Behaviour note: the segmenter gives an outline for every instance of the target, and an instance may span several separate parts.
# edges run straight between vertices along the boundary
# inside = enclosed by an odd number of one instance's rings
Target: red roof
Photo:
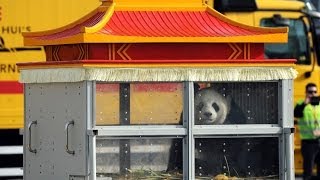
[[[26,45],[38,45],[88,43],[143,42],[235,42],[285,42],[287,39],[287,28],[263,28],[247,26],[233,21],[227,18],[221,14],[210,8],[206,7],[187,10],[162,10],[138,10],[140,9],[131,10],[115,9],[114,5],[107,8],[105,6],[97,9],[85,17],[73,23],[59,29],[42,32],[28,33],[24,33]]]
[[[129,36],[160,37],[199,37],[222,36],[235,36],[246,35],[261,34],[261,32],[250,31],[224,22],[204,11],[164,11],[160,12],[150,11],[116,11],[113,15],[109,22],[98,32],[101,33],[110,35]]]

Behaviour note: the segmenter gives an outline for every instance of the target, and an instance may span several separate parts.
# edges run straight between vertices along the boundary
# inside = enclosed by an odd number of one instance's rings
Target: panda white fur
[[[231,100],[230,95],[226,97],[220,94],[212,88],[205,88],[196,92],[194,99],[195,122],[196,125],[208,125],[221,124],[228,123],[230,122],[226,122],[228,114],[229,114],[231,107]]]

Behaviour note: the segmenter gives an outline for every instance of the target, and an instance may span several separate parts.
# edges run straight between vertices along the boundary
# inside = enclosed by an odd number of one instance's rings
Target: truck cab
[[[298,72],[298,76],[294,82],[294,104],[300,99],[304,99],[305,95],[305,87],[308,82],[313,82],[320,88],[320,83],[319,79],[320,75],[319,59],[319,30],[315,27],[319,26],[319,14],[310,2],[305,2],[289,0],[271,0],[267,1],[263,0],[247,0],[243,1],[231,0],[227,1],[223,0],[216,0],[212,2],[208,2],[209,6],[211,4],[216,10],[222,13],[232,20],[242,23],[254,26],[271,27],[281,27],[285,26],[289,28],[288,39],[288,43],[270,44],[265,44],[265,57],[271,60],[277,58],[292,59],[296,59],[296,64],[295,68]],[[296,174],[302,174],[302,160],[300,147],[299,130],[296,126],[295,137],[295,168]]]

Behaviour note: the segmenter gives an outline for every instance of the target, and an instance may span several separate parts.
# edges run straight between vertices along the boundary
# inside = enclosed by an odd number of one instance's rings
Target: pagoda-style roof
[[[93,81],[118,82],[170,82],[193,81],[205,82],[220,81],[254,81],[288,79],[296,78],[296,71],[292,68],[294,60],[264,60],[264,43],[287,42],[288,28],[265,28],[248,26],[233,21],[206,5],[199,0],[102,0],[102,5],[84,17],[73,23],[57,29],[42,32],[24,33],[24,40],[26,45],[45,45],[47,62],[19,64],[21,76],[21,82],[28,83],[75,82],[88,80]]]
[[[134,1],[124,0],[106,1],[99,7],[84,17],[73,23],[57,29],[41,32],[23,33],[24,37],[25,45],[46,45],[67,44],[90,43],[133,43],[156,42],[160,43],[165,42],[183,42],[188,43],[207,42],[211,43],[224,42],[232,43],[239,42],[265,43],[272,42],[287,42],[287,28],[270,28],[252,27],[238,23],[227,18],[213,9],[203,4],[201,0],[192,0],[185,3],[181,0],[164,0],[164,4],[171,2],[168,6],[157,4],[157,0],[152,5],[152,1],[148,3],[143,0]],[[139,3],[134,7],[133,2]]]

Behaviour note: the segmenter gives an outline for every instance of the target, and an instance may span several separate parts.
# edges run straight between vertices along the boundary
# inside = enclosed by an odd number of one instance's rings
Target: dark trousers
[[[302,140],[301,145],[301,149],[303,160],[303,179],[306,180],[310,180],[316,178],[312,176],[312,170],[315,163],[317,166],[317,176],[320,180],[320,141],[318,140]]]

